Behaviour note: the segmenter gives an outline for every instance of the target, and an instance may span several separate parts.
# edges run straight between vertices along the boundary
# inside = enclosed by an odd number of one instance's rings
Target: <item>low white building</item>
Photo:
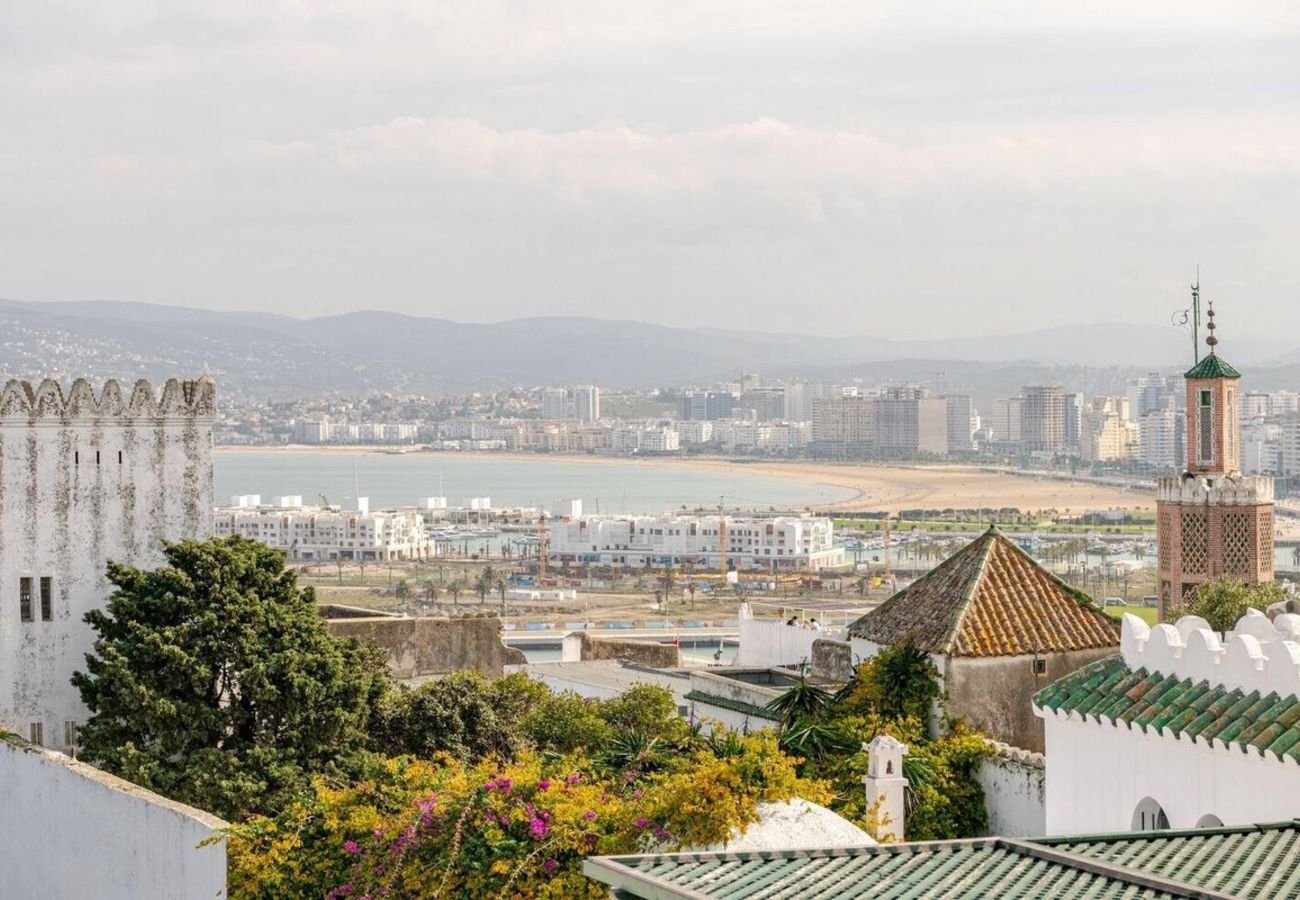
[[[278,497],[269,505],[261,505],[259,495],[232,497],[232,506],[216,509],[213,529],[218,537],[238,534],[284,551],[290,560],[388,561],[422,559],[434,555],[434,542],[426,536],[423,517],[418,509],[370,511],[367,498],[359,498],[353,511],[333,507],[303,506],[300,497]]]
[[[1190,617],[1150,627],[1133,615],[1123,617],[1121,655],[1093,663],[1052,684],[1034,697],[1034,711],[1044,720],[1046,744],[1046,832],[1075,833],[1235,825],[1297,818],[1300,808],[1300,615],[1282,614],[1273,621],[1253,610],[1224,636],[1212,631],[1204,619]]]
[[[652,516],[581,516],[552,522],[547,555],[558,562],[626,566],[672,566],[693,565],[703,569],[720,567],[721,546],[719,515],[666,515]],[[844,563],[844,549],[834,545],[832,520],[809,516],[753,516],[727,515],[725,521],[727,562],[734,569],[783,570],[816,570],[838,567]]]

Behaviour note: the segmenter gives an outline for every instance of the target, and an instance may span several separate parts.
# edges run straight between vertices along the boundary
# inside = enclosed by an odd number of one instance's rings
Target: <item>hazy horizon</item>
[[[115,300],[314,317],[368,309],[485,323],[537,315],[626,319],[675,326],[916,339],[1008,335],[1092,321],[1163,325],[1186,300],[1196,267],[1229,335],[1265,335],[1300,328],[1299,278],[1292,261],[1300,236],[1300,10],[1288,2],[1103,4],[1062,8],[1013,0],[972,8],[965,4],[717,2],[433,5],[395,0],[329,3],[152,3],[122,0],[75,10],[11,3],[0,43],[0,108],[7,125],[0,161],[7,202],[0,206],[0,296],[21,300]]]

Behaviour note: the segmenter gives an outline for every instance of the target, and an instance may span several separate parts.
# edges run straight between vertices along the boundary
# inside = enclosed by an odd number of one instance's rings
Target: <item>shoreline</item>
[[[849,491],[853,495],[829,503],[801,505],[790,509],[816,509],[831,512],[898,512],[903,509],[994,508],[1013,507],[1025,512],[1052,509],[1069,513],[1112,510],[1147,511],[1154,509],[1154,493],[1052,476],[1048,473],[995,471],[986,467],[937,464],[928,466],[866,462],[827,462],[804,460],[738,460],[721,457],[627,457],[518,451],[436,451],[416,449],[394,454],[390,446],[346,446],[283,445],[214,447],[215,454],[275,453],[280,454],[323,453],[453,458],[473,461],[542,462],[618,466],[646,465],[660,468],[752,474]]]

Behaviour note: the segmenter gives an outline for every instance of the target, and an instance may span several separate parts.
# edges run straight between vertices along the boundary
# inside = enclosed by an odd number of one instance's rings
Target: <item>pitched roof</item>
[[[927,652],[952,656],[1003,656],[1119,646],[1120,625],[1102,611],[1091,598],[1052,575],[997,529],[992,528],[849,627],[849,635],[887,646],[908,642]]]
[[[1171,877],[1239,897],[1264,899],[1300,896],[1300,820],[1273,824],[1038,839],[1037,843],[1062,851],[1162,877]]]
[[[1210,353],[1199,361],[1194,367],[1186,372],[1184,378],[1189,379],[1199,379],[1222,378],[1237,379],[1241,377],[1240,373],[1215,353]]]
[[[1300,763],[1300,700],[1293,694],[1284,698],[1273,692],[1262,696],[1259,692],[1211,685],[1207,681],[1149,672],[1146,668],[1130,669],[1119,655],[1086,665],[1036,693],[1033,702],[1037,708],[1062,713],[1072,713],[1141,728],[1167,729],[1176,737],[1217,741],[1261,754],[1268,753],[1283,761],[1288,758]]]
[[[1006,897],[1243,898],[1247,900],[1298,896],[1300,887],[1300,820],[1273,824],[1016,840],[1000,838],[886,845],[856,848],[737,853],[678,853],[589,858],[583,873],[614,888],[620,896],[662,899],[673,898],[748,900],[787,898],[834,900],[853,898]]]

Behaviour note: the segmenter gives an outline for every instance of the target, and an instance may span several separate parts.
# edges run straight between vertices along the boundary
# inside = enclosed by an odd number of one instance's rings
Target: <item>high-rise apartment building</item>
[[[821,398],[813,401],[812,420],[812,442],[808,450],[815,455],[837,457],[863,456],[871,452],[875,445],[876,432],[874,398],[860,395],[842,395]]]
[[[974,412],[971,398],[966,395],[950,395],[943,398],[946,404],[947,422],[947,453],[968,453],[974,449],[973,435],[974,431]]]
[[[736,399],[734,395],[725,391],[687,391],[681,395],[679,403],[679,418],[687,420],[714,420],[731,418],[734,410]]]
[[[572,388],[572,393],[574,409],[574,418],[589,423],[598,421],[601,417],[600,406],[601,399],[599,387],[592,385],[583,385]]]
[[[1060,452],[1066,448],[1065,391],[1058,385],[1041,385],[1037,386],[1026,386],[1023,390],[1023,404],[1021,414],[1021,445],[1025,452]]]
[[[1083,459],[1095,462],[1109,462],[1137,458],[1140,450],[1138,426],[1127,419],[1128,399],[1124,396],[1096,397],[1082,417],[1082,430],[1080,452]]]
[[[889,387],[876,398],[876,446],[882,453],[904,455],[923,453],[945,455],[948,451],[948,415],[944,399],[930,397],[927,389],[915,386]]]
[[[1019,444],[1021,438],[1023,403],[1023,397],[995,399],[989,423],[991,440],[994,444],[1006,447]]]
[[[1083,416],[1085,407],[1083,394],[1076,392],[1065,393],[1064,404],[1065,426],[1065,433],[1064,437],[1067,450],[1077,452],[1081,450]]]
[[[1139,460],[1146,465],[1167,470],[1176,470],[1184,466],[1183,414],[1170,405],[1147,412],[1138,421]]]
[[[569,409],[568,404],[568,391],[562,387],[545,388],[542,393],[542,419],[561,419],[568,418]]]

